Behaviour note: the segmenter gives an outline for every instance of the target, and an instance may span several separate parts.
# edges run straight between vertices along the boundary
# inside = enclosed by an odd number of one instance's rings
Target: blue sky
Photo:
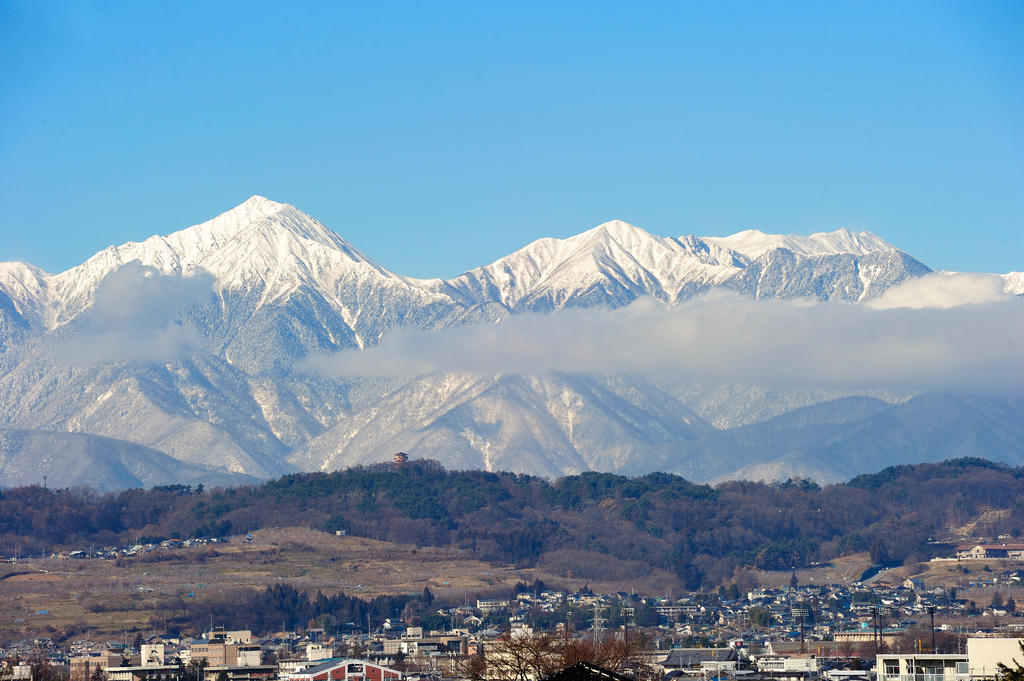
[[[659,234],[727,234],[746,228],[803,234],[842,227],[872,230],[935,268],[1000,272],[1024,269],[1024,2],[718,2],[624,3],[476,2],[202,3],[0,2],[0,260],[22,259],[58,272],[108,245],[171,231],[207,219],[257,193],[295,205],[323,221],[385,267],[413,276],[448,276],[485,264],[541,236],[567,236],[616,217]]]

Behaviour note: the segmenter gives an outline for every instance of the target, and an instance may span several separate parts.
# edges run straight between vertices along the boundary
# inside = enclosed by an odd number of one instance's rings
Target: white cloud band
[[[897,296],[879,307],[783,300],[753,300],[716,292],[669,309],[648,299],[617,310],[565,310],[549,315],[519,314],[499,324],[476,325],[431,332],[402,329],[385,336],[376,348],[310,357],[301,368],[333,376],[355,375],[398,376],[436,372],[533,373],[553,370],[608,373],[633,372],[680,379],[710,377],[737,381],[992,392],[1024,392],[1024,302],[1000,295],[993,302],[916,309],[894,306]]]

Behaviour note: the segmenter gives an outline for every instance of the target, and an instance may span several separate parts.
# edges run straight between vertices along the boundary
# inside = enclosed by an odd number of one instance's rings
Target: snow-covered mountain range
[[[824,387],[734,386],[711,380],[666,383],[633,376],[586,375],[552,372],[535,375],[429,374],[403,378],[339,378],[310,374],[299,361],[312,355],[372,347],[399,326],[430,330],[501,321],[522,312],[547,313],[564,308],[621,307],[646,297],[671,307],[711,290],[724,289],[753,299],[804,298],[849,303],[872,301],[897,284],[931,273],[931,269],[871,233],[841,230],[804,237],[745,231],[729,237],[660,237],[616,219],[568,239],[541,239],[487,266],[451,279],[415,279],[388,271],[322,224],[294,207],[257,196],[212,220],[168,235],[106,248],[79,266],[54,275],[20,262],[0,263],[0,426],[31,442],[64,442],[56,434],[86,434],[124,441],[88,440],[89,457],[106,448],[117,461],[140,460],[131,477],[107,472],[101,480],[68,460],[82,457],[83,446],[61,448],[65,455],[40,456],[38,470],[26,471],[25,455],[0,465],[0,485],[24,481],[34,473],[63,481],[113,487],[167,478],[167,460],[160,459],[161,475],[139,474],[139,466],[154,468],[161,454],[183,463],[182,478],[224,475],[269,477],[296,470],[326,470],[387,459],[399,449],[455,467],[478,467],[557,475],[589,469],[618,471],[675,470],[702,481],[745,471],[769,476],[793,471],[826,479],[860,471],[854,461],[836,469],[811,441],[782,438],[765,450],[734,427],[765,427],[787,411],[850,396],[853,392]],[[869,417],[900,407],[911,394],[878,388]],[[989,424],[1000,434],[995,450],[972,452],[998,459],[1015,431]],[[1024,274],[1003,275],[1005,291],[1024,294]],[[835,436],[835,417],[820,424],[823,442]],[[1021,417],[1012,402],[1006,418]]]

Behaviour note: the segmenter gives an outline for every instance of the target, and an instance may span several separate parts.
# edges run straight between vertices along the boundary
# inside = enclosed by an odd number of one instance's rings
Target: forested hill
[[[258,486],[205,489],[179,485],[98,495],[85,490],[54,490],[33,486],[0,491],[0,553],[29,552],[109,544],[127,544],[164,537],[224,536],[266,527],[298,525],[397,542],[464,547],[480,559],[560,569],[572,564],[576,576],[616,580],[662,568],[676,574],[688,587],[713,586],[729,578],[738,565],[782,569],[868,550],[876,562],[891,564],[930,558],[935,550],[927,543],[993,509],[1006,509],[975,531],[988,535],[1024,535],[1024,471],[974,458],[896,467],[825,488],[803,480],[781,483],[725,482],[714,487],[693,484],[677,476],[659,473],[633,478],[591,472],[552,481],[532,476],[474,471],[447,471],[431,461],[414,461],[397,468],[385,464],[337,472],[290,475]]]

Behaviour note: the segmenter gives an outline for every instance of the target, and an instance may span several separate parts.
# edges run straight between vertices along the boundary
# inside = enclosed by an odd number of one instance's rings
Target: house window
[[[885,660],[884,662],[885,676],[898,676],[900,672],[899,666],[899,662],[896,660]]]

